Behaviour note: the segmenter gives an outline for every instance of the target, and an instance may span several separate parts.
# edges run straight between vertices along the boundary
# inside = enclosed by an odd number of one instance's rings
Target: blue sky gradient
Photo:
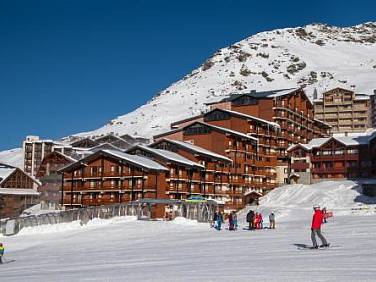
[[[19,147],[26,134],[34,134],[46,138],[57,138],[83,131],[95,129],[115,117],[131,111],[143,104],[154,95],[198,66],[217,50],[258,32],[279,28],[300,26],[315,22],[341,26],[348,26],[375,20],[376,1],[365,1],[242,1],[221,0],[215,1],[141,1],[83,1],[57,1],[43,0],[24,1],[0,1],[0,93],[1,101],[0,128],[0,150]]]

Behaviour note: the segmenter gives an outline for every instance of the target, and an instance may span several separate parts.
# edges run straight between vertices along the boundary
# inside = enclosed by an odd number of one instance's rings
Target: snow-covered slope
[[[23,169],[23,161],[24,163],[23,156],[24,158],[23,149],[21,148],[15,148],[17,149],[13,149],[0,152],[0,163],[3,163]]]
[[[335,207],[349,208],[356,198],[357,192],[353,190],[355,183],[345,182],[328,182],[311,186],[287,186],[273,191],[262,201],[260,206],[252,208],[262,212],[264,216],[264,224],[268,225],[268,209],[272,208],[277,215],[276,229],[251,231],[246,229],[245,214],[238,216],[240,226],[237,231],[228,231],[226,222],[222,231],[217,231],[205,223],[199,223],[180,218],[174,221],[138,221],[133,217],[114,218],[106,220],[96,219],[83,226],[76,222],[25,228],[16,236],[0,237],[6,248],[4,259],[7,263],[1,266],[1,281],[126,281],[313,281],[375,281],[376,246],[374,217],[357,214],[340,214],[334,210],[334,218],[323,225],[322,232],[333,247],[323,250],[301,250],[296,247],[311,243],[310,239],[312,212],[310,200],[323,204],[330,198]],[[303,189],[312,189],[307,196],[293,204],[297,199],[296,195]],[[335,198],[346,197],[344,203],[336,202]]]
[[[104,126],[96,130],[78,135],[98,135],[110,132],[122,134],[126,133],[148,137],[167,130],[171,122],[197,114],[206,109],[203,103],[216,100],[231,93],[247,92],[253,89],[264,90],[301,86],[305,88],[308,95],[312,95],[315,87],[319,95],[323,90],[338,86],[353,89],[357,92],[371,94],[376,87],[376,23],[367,23],[351,27],[341,28],[320,24],[316,24],[295,28],[280,29],[257,34],[218,51],[202,65],[183,78],[162,91],[147,103],[131,113],[115,118]]]

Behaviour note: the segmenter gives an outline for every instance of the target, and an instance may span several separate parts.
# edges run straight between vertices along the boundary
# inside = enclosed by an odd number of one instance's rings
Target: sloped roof
[[[238,94],[233,94],[218,101],[207,103],[207,105],[223,102],[227,102],[235,100],[240,97],[243,96],[247,96],[255,98],[271,98],[278,97],[290,94],[295,91],[299,90],[301,88],[288,88],[284,89],[280,89],[265,91],[260,91],[252,90],[251,92]]]
[[[225,133],[237,136],[245,139],[252,140],[256,142],[258,141],[258,139],[254,137],[250,136],[240,132],[222,127],[217,126],[203,122],[195,121],[197,122],[195,122],[184,127],[182,128],[185,129],[194,126],[195,124],[199,124],[205,126],[206,126],[214,130],[220,131]]]
[[[0,163],[0,184],[8,178],[11,174],[17,170],[18,169],[12,166]]]
[[[132,163],[149,169],[158,170],[168,170],[167,168],[154,161],[147,158],[135,155],[128,154],[120,151],[112,150],[103,150],[102,152],[115,156]]]
[[[365,135],[341,136],[335,136],[323,138],[318,138],[312,139],[309,143],[305,144],[300,144],[302,143],[291,145],[287,150],[289,151],[299,146],[307,150],[311,150],[311,149],[320,147],[324,144],[328,142],[330,140],[335,140],[347,146],[351,146],[364,145],[368,144],[372,139],[376,137],[376,133],[374,132],[374,133],[369,135]]]
[[[204,116],[208,115],[208,114],[216,111],[220,111],[231,114],[231,115],[247,119],[251,119],[271,126],[274,128],[280,128],[280,125],[274,122],[271,122],[254,116],[248,115],[240,112],[224,109],[216,108],[204,114]]]
[[[227,162],[231,162],[233,161],[229,158],[226,158],[228,157],[216,153],[203,148],[192,144],[187,142],[170,139],[165,138],[163,139],[150,145],[150,146],[154,146],[152,145],[165,141],[176,145],[187,149],[190,151],[207,156],[211,157],[212,158],[219,159]]]
[[[108,149],[104,150],[100,150],[74,163],[68,165],[58,170],[62,172],[79,167],[85,164],[85,162],[89,161],[96,158],[98,156],[103,155],[116,158],[117,159],[123,160],[136,166],[147,169],[158,170],[168,170],[167,168],[154,161],[147,158],[135,155],[131,155],[117,150],[111,150]]]
[[[139,149],[144,150],[150,153],[161,157],[170,161],[178,163],[189,166],[192,166],[204,168],[204,166],[196,162],[194,162],[174,152],[166,150],[152,148],[152,147],[140,145],[137,145],[130,150],[133,150],[139,148]]]

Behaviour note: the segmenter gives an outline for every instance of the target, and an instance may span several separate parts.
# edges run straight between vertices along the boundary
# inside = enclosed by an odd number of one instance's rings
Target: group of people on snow
[[[262,229],[264,228],[263,223],[263,218],[262,214],[258,212],[254,212],[253,210],[249,210],[248,214],[247,212],[246,221],[248,222],[249,226],[249,230]],[[275,229],[275,215],[272,211],[269,215],[269,229]]]
[[[247,213],[246,220],[249,225],[249,230],[263,229],[264,228],[263,223],[263,217],[261,213],[251,210]],[[211,226],[220,231],[224,222],[224,216],[220,210],[218,210],[214,213],[212,221]],[[228,221],[228,226],[229,226],[228,230],[233,231],[238,229],[238,222],[237,215],[235,211],[231,211],[227,217]],[[273,212],[269,214],[269,229],[275,229],[275,216]]]
[[[221,230],[222,226],[222,225],[224,222],[224,218],[222,212],[219,210],[215,212],[213,218],[211,225],[211,227],[213,227],[218,230]],[[233,211],[228,215],[228,219],[229,229],[231,231],[237,230],[238,226],[238,222],[237,215],[235,211]]]

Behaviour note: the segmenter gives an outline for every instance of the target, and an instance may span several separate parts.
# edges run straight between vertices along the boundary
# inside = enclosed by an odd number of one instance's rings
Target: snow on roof
[[[35,189],[31,189],[17,188],[0,188],[0,194],[15,195],[33,195],[38,196],[39,194]]]
[[[351,146],[362,145],[368,144],[370,140],[376,137],[376,133],[374,131],[374,133],[366,135],[365,135],[361,133],[359,135],[343,136],[335,136],[323,138],[316,138],[312,139],[309,143],[305,144],[300,144],[302,143],[291,145],[287,150],[289,151],[296,147],[296,146],[300,146],[307,149],[308,150],[310,150],[314,148],[318,148],[331,139],[336,140],[341,143],[347,146]]]
[[[135,155],[132,155],[115,150],[102,150],[98,152],[103,152],[122,159],[130,162],[140,166],[145,167],[149,169],[160,170],[168,170],[167,168],[152,160],[148,159],[148,158]]]
[[[243,117],[254,120],[270,125],[275,128],[280,128],[280,125],[274,122],[271,122],[254,116],[248,115],[240,112],[224,109],[216,108],[205,114],[218,110],[216,111],[221,111],[229,113],[234,115]]]
[[[201,147],[197,146],[187,142],[170,139],[164,138],[163,140],[177,145],[188,149],[198,153],[201,154],[213,157],[219,159],[224,160],[230,162],[232,162],[232,160],[224,156],[205,149]]]
[[[162,157],[172,161],[191,166],[195,166],[199,167],[204,168],[204,166],[198,163],[192,161],[176,153],[170,151],[159,149],[152,148],[148,146],[138,145],[135,147],[138,148],[144,149],[144,150]]]
[[[8,165],[2,164],[0,164],[0,184],[12,174],[16,169],[17,168]]]
[[[256,141],[257,143],[258,139],[258,138],[253,137],[243,133],[237,131],[222,127],[217,126],[203,122],[196,122],[187,126],[188,127],[189,127],[195,124],[201,124],[220,131],[234,135],[250,140]]]

